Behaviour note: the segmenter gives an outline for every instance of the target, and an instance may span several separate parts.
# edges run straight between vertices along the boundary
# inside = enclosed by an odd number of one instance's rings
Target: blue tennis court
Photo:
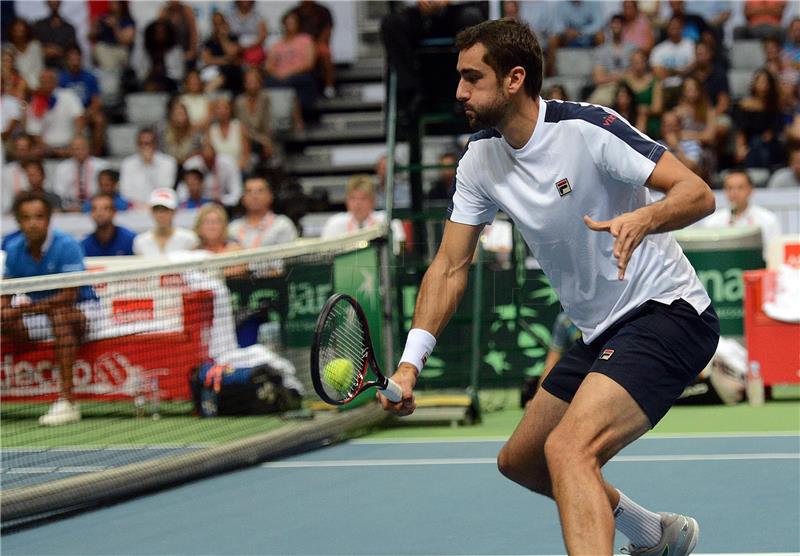
[[[419,555],[539,555],[564,553],[555,505],[505,480],[497,471],[494,458],[503,440],[371,440],[366,438],[206,480],[4,536],[3,554],[106,554]],[[697,517],[702,527],[697,554],[797,554],[800,547],[800,435],[647,436],[625,450],[605,467],[606,477],[643,504],[656,510],[677,510]]]

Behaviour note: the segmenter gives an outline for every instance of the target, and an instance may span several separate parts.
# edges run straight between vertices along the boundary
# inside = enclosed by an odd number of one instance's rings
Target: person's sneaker
[[[52,404],[47,413],[39,418],[39,424],[43,426],[57,426],[77,422],[82,418],[78,404],[71,403],[70,400],[60,399]]]
[[[677,514],[658,512],[661,517],[662,535],[660,542],[654,547],[642,548],[629,545],[621,549],[622,554],[634,556],[685,556],[691,553],[699,540],[699,525],[694,518]]]

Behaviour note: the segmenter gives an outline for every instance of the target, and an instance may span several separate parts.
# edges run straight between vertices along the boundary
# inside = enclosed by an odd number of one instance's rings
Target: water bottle
[[[153,420],[158,420],[160,417],[160,397],[159,380],[157,376],[153,376],[150,381],[150,396],[149,412]]]
[[[760,371],[760,363],[757,361],[750,361],[746,386],[748,403],[752,406],[762,406],[765,402],[765,396],[763,380]]]

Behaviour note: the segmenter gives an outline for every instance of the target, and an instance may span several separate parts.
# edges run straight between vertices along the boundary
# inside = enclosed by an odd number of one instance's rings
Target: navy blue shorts
[[[688,302],[680,299],[669,305],[653,301],[648,301],[621,319],[588,345],[579,339],[564,355],[544,380],[541,387],[566,402],[570,403],[588,372],[596,372],[606,375],[622,386],[640,406],[654,426],[660,421],[684,390],[706,366],[716,351],[720,333],[719,320],[711,305],[700,316]]]

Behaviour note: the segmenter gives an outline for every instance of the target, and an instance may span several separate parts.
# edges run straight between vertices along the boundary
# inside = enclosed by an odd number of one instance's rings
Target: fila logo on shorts
[[[601,354],[599,357],[600,360],[609,360],[613,355],[615,351],[614,349],[605,349]]]
[[[562,197],[566,195],[572,191],[571,186],[568,179],[564,178],[555,183],[555,185],[559,193]]]

